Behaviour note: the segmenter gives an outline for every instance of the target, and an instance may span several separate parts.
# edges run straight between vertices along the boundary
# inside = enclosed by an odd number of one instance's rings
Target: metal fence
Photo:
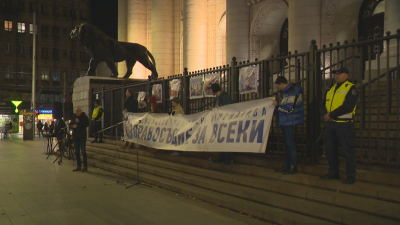
[[[207,110],[213,103],[213,97],[206,97],[195,99],[190,99],[190,78],[202,77],[214,73],[220,74],[219,82],[223,90],[227,91],[235,103],[270,97],[274,97],[278,102],[282,97],[274,83],[275,79],[279,76],[284,76],[291,82],[302,87],[304,91],[303,99],[306,113],[306,123],[296,128],[296,137],[299,155],[303,156],[311,162],[327,163],[324,159],[323,129],[324,125],[319,110],[319,106],[322,96],[333,83],[332,71],[343,66],[349,68],[351,81],[356,84],[360,92],[355,121],[356,135],[356,153],[358,161],[371,164],[400,165],[399,138],[399,88],[399,49],[400,29],[396,34],[360,42],[354,40],[350,43],[346,41],[342,44],[325,46],[321,49],[317,49],[316,41],[312,41],[308,52],[274,56],[268,59],[242,62],[237,62],[235,56],[230,65],[190,72],[185,68],[182,74],[171,76],[153,81],[148,81],[106,90],[97,90],[92,93],[104,99],[105,116],[104,127],[114,124],[122,119],[124,92],[129,88],[135,92],[144,91],[150,97],[153,84],[162,84],[163,106],[163,111],[168,114],[172,109],[170,99],[170,82],[178,78],[181,83],[178,94],[185,112],[191,114]],[[256,93],[239,94],[239,80],[240,69],[254,65],[258,72],[258,89]],[[266,153],[282,155],[284,151],[281,134],[275,115],[270,132]],[[115,131],[110,131],[105,135],[115,135]],[[149,111],[149,105],[140,111]]]

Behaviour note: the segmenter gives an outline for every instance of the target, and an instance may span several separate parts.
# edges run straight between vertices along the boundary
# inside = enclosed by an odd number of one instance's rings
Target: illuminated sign
[[[51,110],[35,110],[36,114],[53,114],[53,111]]]
[[[18,107],[21,103],[23,101],[10,101],[16,106],[15,113],[18,113]]]

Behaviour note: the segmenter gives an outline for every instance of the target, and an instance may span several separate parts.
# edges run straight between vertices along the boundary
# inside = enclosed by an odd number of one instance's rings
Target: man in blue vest
[[[283,137],[283,142],[285,147],[286,153],[286,157],[285,162],[282,168],[274,170],[277,172],[280,172],[284,174],[293,174],[298,172],[297,167],[297,147],[295,137],[295,126],[304,124],[304,106],[302,97],[303,93],[303,89],[298,85],[288,82],[284,76],[280,76],[276,79],[275,83],[278,89],[283,93],[283,97],[281,102],[274,101],[273,104],[275,106],[275,110],[279,113],[279,126],[281,129]]]
[[[98,133],[96,133],[103,129],[102,128],[101,126],[102,124],[102,119],[104,115],[104,111],[98,100],[95,100],[95,108],[93,111],[92,116],[94,137],[95,139],[90,143],[102,143],[102,140],[103,136],[102,132]],[[100,137],[99,139],[98,141],[98,137]]]
[[[320,104],[320,110],[326,122],[325,136],[324,137],[326,150],[326,154],[329,165],[329,172],[320,178],[323,179],[339,179],[339,160],[338,145],[342,147],[346,165],[346,178],[343,183],[346,184],[351,184],[355,183],[356,170],[355,151],[354,153],[355,137],[353,119],[355,114],[356,106],[359,94],[355,85],[348,81],[349,73],[346,68],[342,68],[331,72],[335,74],[336,85],[335,83],[326,93]]]

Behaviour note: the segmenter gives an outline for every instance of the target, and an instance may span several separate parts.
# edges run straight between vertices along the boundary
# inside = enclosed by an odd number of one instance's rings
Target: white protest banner
[[[223,106],[212,110],[190,115],[170,115],[162,113],[125,113],[126,120],[124,124],[124,131],[127,141],[141,144],[149,147],[167,150],[213,152],[242,152],[263,153],[265,152],[274,109],[273,102],[274,98],[267,98]]]

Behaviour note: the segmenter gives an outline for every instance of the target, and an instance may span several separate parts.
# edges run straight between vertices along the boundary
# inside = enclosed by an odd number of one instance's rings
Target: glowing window
[[[25,31],[25,23],[18,22],[17,24],[18,32],[19,33],[25,33],[26,29]]]
[[[5,20],[4,23],[5,31],[12,31],[12,21],[9,21]]]

